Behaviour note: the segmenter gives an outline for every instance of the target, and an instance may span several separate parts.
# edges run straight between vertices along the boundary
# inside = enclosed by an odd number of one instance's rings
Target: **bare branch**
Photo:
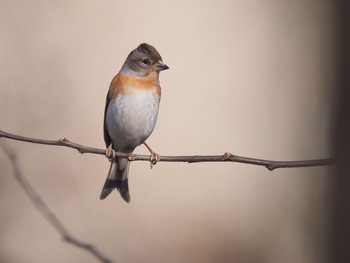
[[[93,255],[102,262],[107,263],[112,263],[112,261],[108,258],[100,251],[94,246],[88,243],[83,242],[79,240],[72,236],[64,226],[53,212],[52,212],[39,195],[29,183],[23,175],[19,167],[16,156],[12,150],[2,147],[9,158],[14,169],[14,174],[15,178],[34,205],[44,217],[56,230],[62,237],[65,241],[73,245],[86,250]]]
[[[275,161],[239,156],[227,152],[221,155],[206,155],[184,156],[160,156],[160,162],[186,162],[190,163],[207,162],[233,162],[264,166],[271,171],[278,168],[293,168],[300,167],[321,166],[334,165],[337,161],[332,158],[311,160],[291,161]],[[63,146],[75,149],[82,153],[89,153],[102,155],[106,155],[106,150],[81,145],[70,141],[64,137],[57,140],[47,140],[25,137],[8,133],[0,130],[0,137],[32,143],[56,146]],[[128,154],[116,152],[116,157],[126,158],[130,161],[150,161],[150,156],[148,155]]]

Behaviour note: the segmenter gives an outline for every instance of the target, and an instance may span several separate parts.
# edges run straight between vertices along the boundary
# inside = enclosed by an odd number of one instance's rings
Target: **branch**
[[[276,161],[253,158],[246,157],[235,155],[227,152],[222,155],[206,155],[184,156],[161,156],[159,161],[166,162],[185,162],[189,163],[208,162],[233,162],[264,166],[271,171],[278,168],[294,168],[299,167],[322,166],[333,165],[337,162],[334,158],[322,159],[309,160],[293,161]],[[77,150],[81,153],[87,153],[103,155],[106,155],[106,150],[81,145],[70,141],[64,137],[57,140],[47,140],[31,138],[8,133],[0,130],[0,137],[32,143],[56,146],[62,146],[72,148]],[[116,152],[116,157],[126,158],[130,161],[150,161],[150,157],[148,155],[128,154]]]
[[[20,169],[18,164],[16,155],[9,149],[3,148],[5,153],[9,158],[14,169],[14,174],[15,178],[34,205],[44,217],[56,230],[62,237],[65,241],[71,244],[80,248],[88,251],[103,263],[111,263],[113,262],[109,259],[100,251],[94,246],[88,243],[83,242],[79,240],[72,236],[56,216],[49,208],[23,175]]]

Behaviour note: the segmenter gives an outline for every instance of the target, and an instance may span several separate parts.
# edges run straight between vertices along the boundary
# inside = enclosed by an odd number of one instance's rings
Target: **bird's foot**
[[[105,155],[106,157],[107,158],[111,161],[114,157],[115,159],[115,151],[112,147],[112,144],[111,144],[107,147]]]
[[[148,150],[149,150],[151,154],[150,155],[150,167],[153,168],[153,166],[157,164],[160,160],[160,155],[156,153],[150,148],[146,142],[144,142],[144,144]]]
[[[150,166],[152,169],[153,165],[156,165],[160,160],[160,155],[154,152],[151,152],[150,159]]]

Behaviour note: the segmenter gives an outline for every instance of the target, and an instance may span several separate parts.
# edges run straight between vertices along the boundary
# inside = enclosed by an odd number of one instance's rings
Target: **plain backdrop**
[[[329,141],[332,128],[330,124],[335,71],[334,16],[331,1],[323,0],[179,1],[81,1],[20,1],[0,0],[0,128],[5,131],[34,138],[57,139],[63,136],[75,142],[99,148],[104,148],[102,124],[105,99],[110,81],[120,68],[129,52],[144,41],[155,46],[170,69],[161,73],[162,98],[157,126],[148,141],[149,145],[162,155],[222,154],[226,152],[244,156],[276,160],[299,160],[331,157]],[[115,262],[249,262],[325,262],[329,197],[327,183],[332,170],[326,167],[268,170],[262,167],[232,163],[160,163],[151,169],[148,162],[132,162],[130,170],[131,203],[127,205],[115,191],[104,201],[98,200],[110,163],[102,156],[87,154],[82,155],[72,149],[23,143],[1,139],[1,144],[6,144],[16,150],[22,172],[74,237],[95,245]],[[0,262],[99,262],[89,254],[64,242],[33,206],[13,177],[13,168],[4,153],[0,150]],[[148,153],[144,146],[140,146],[135,153]]]

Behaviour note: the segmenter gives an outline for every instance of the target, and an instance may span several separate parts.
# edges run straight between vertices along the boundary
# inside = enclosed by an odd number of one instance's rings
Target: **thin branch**
[[[275,161],[239,156],[227,152],[221,155],[205,155],[183,156],[160,156],[160,162],[185,162],[189,163],[208,162],[233,162],[264,166],[271,171],[278,168],[293,168],[300,167],[321,166],[334,165],[337,161],[332,158],[311,160],[291,161]],[[86,146],[76,143],[70,141],[64,137],[57,140],[47,140],[31,138],[8,133],[0,130],[0,137],[32,143],[56,146],[62,146],[72,148],[77,150],[81,153],[87,153],[103,155],[106,155],[106,150]],[[150,161],[150,156],[148,155],[128,154],[116,152],[116,157],[126,158],[130,161]]]
[[[112,261],[93,245],[81,241],[72,236],[57,217],[49,208],[23,175],[19,167],[16,155],[9,149],[2,147],[4,151],[9,158],[14,169],[14,174],[15,178],[34,205],[44,217],[56,230],[62,237],[65,241],[73,245],[86,250],[102,262],[107,263],[112,263]]]

